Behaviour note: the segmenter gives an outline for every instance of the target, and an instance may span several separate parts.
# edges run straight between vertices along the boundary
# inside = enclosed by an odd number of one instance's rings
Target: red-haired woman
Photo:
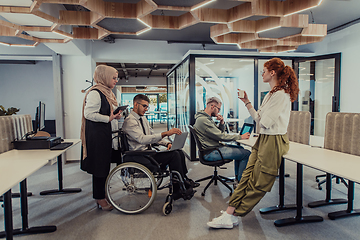
[[[244,102],[250,114],[260,128],[260,134],[255,144],[252,148],[252,151],[238,187],[234,191],[230,199],[228,209],[224,211],[220,217],[215,218],[206,224],[212,228],[232,228],[239,224],[238,216],[242,217],[249,213],[254,207],[272,187],[276,178],[281,162],[281,158],[289,149],[289,141],[286,133],[289,121],[291,108],[291,102],[296,101],[299,90],[297,78],[292,68],[286,65],[278,58],[273,58],[265,63],[262,74],[263,82],[269,83],[271,90],[265,97],[258,111],[254,109],[245,91],[244,98],[238,98]]]

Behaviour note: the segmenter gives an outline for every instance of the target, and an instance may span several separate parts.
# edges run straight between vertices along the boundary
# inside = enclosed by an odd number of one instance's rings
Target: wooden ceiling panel
[[[124,3],[120,3],[106,2],[105,5],[105,17],[118,18],[128,18],[133,19],[137,18],[137,5],[135,4]]]
[[[99,37],[99,30],[95,28],[84,28],[74,27],[73,30],[73,34],[74,38],[79,39],[98,39]]]
[[[21,13],[32,14],[53,23],[51,27],[33,26],[26,27],[0,20],[0,36],[15,35],[24,38],[32,36],[22,36],[20,31],[57,32],[65,36],[65,39],[45,39],[35,38],[36,42],[48,41],[59,42],[67,42],[73,38],[80,39],[102,39],[110,34],[125,35],[137,35],[153,29],[162,29],[181,30],[200,23],[218,24],[210,27],[210,37],[217,44],[240,44],[242,48],[275,49],[282,49],[286,47],[320,41],[326,36],[327,26],[323,24],[309,24],[309,16],[296,13],[318,6],[321,0],[288,0],[284,1],[272,0],[224,0],[223,4],[209,0],[180,1],[172,2],[165,0],[141,0],[137,2],[128,3],[97,0],[34,0],[31,7],[16,7],[0,6],[0,12],[8,13]],[[41,3],[56,4],[79,5],[78,7],[59,11],[59,19],[40,11]],[[138,19],[141,27],[137,23],[121,25],[123,27],[108,29],[107,24],[100,24],[106,19]],[[258,34],[259,32],[270,31],[277,28],[292,28],[296,30],[285,32],[280,36],[276,31],[271,34]],[[61,25],[73,25],[73,35],[58,30]],[[89,26],[82,28],[76,26]],[[278,46],[282,48],[273,47]]]
[[[60,11],[59,22],[60,24],[65,25],[78,25],[82,26],[91,25],[91,19],[90,21],[91,12],[71,11]]]
[[[5,26],[1,26],[0,24],[0,36],[15,36],[16,34],[17,29],[16,31],[16,29]]]

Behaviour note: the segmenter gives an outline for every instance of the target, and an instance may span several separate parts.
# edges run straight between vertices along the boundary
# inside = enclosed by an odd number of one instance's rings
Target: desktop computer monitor
[[[45,128],[45,105],[44,103],[40,101],[39,104],[40,105],[36,108],[35,123],[35,128],[34,130],[35,132],[40,131]]]

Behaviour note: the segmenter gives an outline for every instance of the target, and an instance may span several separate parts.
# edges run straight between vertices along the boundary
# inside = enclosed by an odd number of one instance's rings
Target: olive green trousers
[[[266,193],[270,191],[276,179],[283,155],[289,151],[289,141],[287,135],[265,135],[261,134],[252,148],[252,152],[249,158],[246,168],[243,172],[242,177],[237,187],[234,191],[229,202],[229,206],[235,207],[235,215],[244,216],[250,212],[254,207],[263,197]]]

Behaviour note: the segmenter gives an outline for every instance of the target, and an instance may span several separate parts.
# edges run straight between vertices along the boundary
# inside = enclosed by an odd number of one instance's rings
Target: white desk
[[[0,237],[6,237],[8,239],[13,239],[13,235],[18,234],[41,233],[48,232],[52,232],[56,230],[56,226],[28,227],[28,212],[26,178],[46,164],[52,159],[58,157],[59,183],[59,190],[56,191],[62,190],[62,169],[61,154],[80,142],[80,139],[66,139],[67,142],[74,142],[71,146],[63,150],[38,149],[32,150],[13,150],[0,154],[0,194],[4,194],[4,204],[5,226],[5,232],[0,232]],[[11,188],[15,186],[15,185],[20,182],[21,207],[22,223],[22,229],[13,229],[12,219]],[[80,192],[77,188],[75,192]]]
[[[313,147],[307,145],[290,142],[290,148],[288,153],[283,156],[283,158],[297,163],[297,198],[296,202],[297,209],[297,213],[296,217],[292,218],[278,220],[274,221],[276,226],[284,226],[298,223],[309,222],[316,222],[324,220],[318,216],[312,216],[302,217],[302,201],[303,165],[305,165],[349,180],[348,193],[348,206],[347,210],[330,213],[328,215],[331,220],[352,215],[360,215],[360,210],[353,210],[354,188],[354,182],[360,183],[360,175],[358,171],[360,168],[360,157],[353,155],[325,149]],[[240,143],[252,146],[255,143],[256,139],[251,139],[247,140],[239,140]]]

